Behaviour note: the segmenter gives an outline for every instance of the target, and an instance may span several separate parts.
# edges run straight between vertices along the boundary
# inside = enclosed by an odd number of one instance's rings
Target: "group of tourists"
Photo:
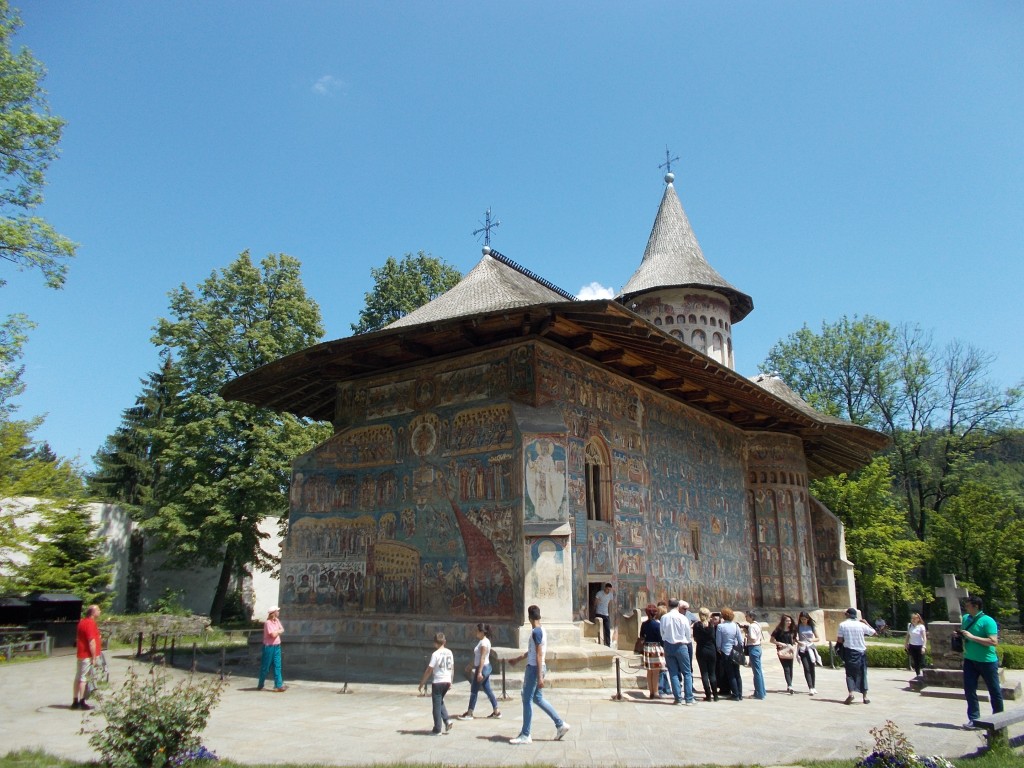
[[[726,607],[715,613],[703,607],[694,616],[685,600],[672,599],[666,604],[648,605],[645,610],[647,618],[640,627],[636,650],[642,653],[650,699],[672,696],[674,704],[691,705],[695,703],[692,659],[696,659],[705,701],[719,701],[721,697],[740,702],[743,697],[742,667],[750,666],[754,699],[763,700],[767,694],[762,663],[763,630],[754,610],[745,611],[745,622],[738,624],[734,610]],[[770,636],[785,676],[787,693],[794,694],[793,677],[794,663],[799,660],[809,694],[816,695],[816,668],[823,663],[816,645],[822,641],[811,614],[802,610],[794,623],[792,615],[782,614]],[[845,703],[852,704],[856,692],[868,704],[865,636],[875,635],[875,630],[862,619],[854,607],[846,611],[847,619],[839,626],[837,646],[843,655],[849,694]]]
[[[657,699],[671,695],[674,704],[688,706],[696,703],[693,668],[694,658],[698,668],[705,701],[717,701],[722,697],[738,701],[743,698],[743,684],[740,669],[749,657],[753,675],[754,699],[765,699],[766,692],[761,661],[762,630],[753,611],[746,612],[747,624],[738,624],[734,610],[727,607],[715,613],[703,607],[695,614],[691,612],[689,603],[684,600],[673,599],[665,603],[647,605],[645,611],[647,618],[640,627],[636,651],[642,652],[650,699]]]

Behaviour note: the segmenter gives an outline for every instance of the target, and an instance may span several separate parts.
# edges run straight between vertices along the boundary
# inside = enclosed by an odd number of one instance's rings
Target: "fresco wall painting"
[[[323,627],[342,627],[349,616],[365,631],[373,632],[374,622],[365,620],[366,614],[511,620],[523,598],[513,585],[522,583],[523,563],[521,548],[522,469],[518,466],[514,420],[504,395],[509,386],[510,371],[518,370],[521,382],[532,379],[510,362],[508,351],[416,372],[415,377],[360,386],[350,383],[339,389],[339,412],[345,426],[330,439],[294,462],[289,532],[283,549],[281,600],[294,620],[318,621]]]

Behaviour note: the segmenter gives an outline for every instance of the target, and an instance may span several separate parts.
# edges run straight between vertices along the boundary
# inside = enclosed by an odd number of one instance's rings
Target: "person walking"
[[[492,643],[490,637],[491,629],[489,625],[479,622],[476,626],[476,633],[478,642],[474,649],[474,664],[471,677],[471,692],[467,711],[457,718],[461,720],[469,720],[474,719],[474,713],[479,691],[483,689],[492,707],[492,712],[487,718],[502,718],[499,706],[490,684],[490,677],[492,673],[491,654]]]
[[[555,740],[561,740],[570,729],[570,725],[562,719],[554,708],[543,696],[544,680],[546,672],[545,659],[547,644],[546,630],[541,626],[541,614],[539,606],[531,605],[528,609],[528,616],[531,626],[527,652],[516,658],[508,660],[510,665],[514,665],[517,661],[526,659],[527,665],[525,669],[521,692],[523,703],[523,724],[519,735],[509,741],[514,745],[532,744],[531,732],[533,708],[534,703],[552,719],[556,727]]]
[[[94,604],[88,607],[84,616],[78,623],[76,630],[76,673],[73,688],[73,701],[70,709],[90,710],[94,708],[86,702],[88,685],[90,677],[95,674],[99,658],[102,652],[102,642],[97,620],[101,613],[100,607]]]
[[[869,704],[867,674],[867,666],[865,637],[875,635],[876,631],[865,619],[859,618],[857,608],[851,607],[846,610],[847,619],[839,624],[837,643],[842,645],[848,695],[844,703],[848,705],[853,703],[855,693],[860,691],[864,704]]]
[[[740,673],[740,665],[732,659],[732,651],[734,647],[742,648],[744,642],[741,629],[734,619],[736,614],[730,607],[721,608],[722,622],[718,627],[716,639],[718,653],[723,657],[724,668],[729,681],[730,689],[730,698],[735,701],[742,701],[742,681]]]
[[[603,641],[605,645],[610,647],[611,629],[611,623],[610,619],[611,609],[611,605],[614,599],[614,593],[611,583],[606,583],[601,591],[597,592],[594,598],[594,609],[595,617],[602,620],[603,634]]]
[[[778,624],[771,634],[770,639],[775,643],[778,658],[783,670],[788,692],[792,696],[795,692],[793,685],[793,669],[796,652],[796,632],[792,617],[788,614],[782,614]]]
[[[281,635],[285,632],[279,618],[281,608],[275,605],[269,609],[267,619],[264,624],[263,639],[263,649],[257,689],[263,691],[268,673],[273,669],[274,681],[273,692],[284,692],[288,688],[283,684],[281,646]]]
[[[648,619],[640,626],[639,636],[643,644],[643,663],[646,673],[650,699],[662,698],[658,688],[658,681],[661,673],[666,667],[666,661],[657,606],[650,603],[645,610]]]
[[[692,631],[690,623],[682,609],[679,599],[672,599],[669,603],[669,610],[661,620],[661,631],[666,661],[667,662],[674,705],[684,704],[688,706],[695,704],[692,674]]]
[[[717,663],[717,654],[716,635],[718,620],[711,617],[711,611],[705,607],[701,607],[698,612],[698,620],[692,627],[695,648],[695,652],[705,696],[704,701],[718,701],[719,697],[716,669]]]
[[[433,723],[432,734],[437,735],[447,734],[451,729],[453,725],[444,701],[444,697],[450,689],[453,681],[454,660],[452,652],[446,646],[446,638],[444,633],[438,632],[434,638],[435,649],[420,681],[419,688],[425,690],[427,681],[431,680],[431,696]]]
[[[817,636],[815,623],[807,611],[801,611],[798,616],[798,621],[796,629],[797,654],[802,666],[806,682],[811,696],[816,695],[816,666],[820,659],[815,644],[820,641]]]
[[[748,657],[753,676],[754,693],[753,698],[760,700],[766,699],[766,690],[762,664],[762,652],[763,630],[753,609],[746,612],[747,619],[745,653]]]
[[[913,670],[916,678],[921,678],[927,642],[927,631],[926,626],[920,614],[915,612],[911,615],[911,619],[908,625],[905,646]]]
[[[998,669],[998,657],[995,649],[998,644],[998,626],[995,620],[984,613],[982,598],[972,596],[966,598],[964,607],[966,612],[962,617],[960,633],[963,639],[963,682],[967,706],[968,721],[965,728],[976,728],[975,722],[980,716],[980,707],[977,695],[977,687],[979,676],[983,679],[988,690],[993,714],[1003,712],[1004,704]]]

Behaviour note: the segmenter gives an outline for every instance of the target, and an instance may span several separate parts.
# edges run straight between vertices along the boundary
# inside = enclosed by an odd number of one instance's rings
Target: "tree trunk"
[[[210,611],[211,624],[215,625],[219,625],[224,607],[232,573],[234,569],[234,557],[230,551],[226,551],[224,557],[222,568],[218,581]]]

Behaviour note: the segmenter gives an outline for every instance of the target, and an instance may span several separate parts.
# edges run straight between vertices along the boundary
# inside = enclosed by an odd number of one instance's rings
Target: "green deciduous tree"
[[[884,432],[892,438],[891,464],[911,527],[919,539],[926,540],[929,518],[958,488],[966,458],[1002,440],[1019,415],[1024,398],[1024,390],[1019,386],[1001,390],[987,379],[992,357],[972,346],[954,342],[937,351],[929,334],[914,326],[894,326],[870,316],[824,323],[818,335],[806,327],[773,346],[760,370],[777,372],[798,394],[820,410]]]
[[[974,481],[965,481],[961,487],[933,517],[930,540],[937,569],[941,572],[955,573],[973,593],[984,595],[992,611],[1005,617],[1011,613],[1008,607],[1016,601],[1018,569],[1024,554],[1024,519],[1020,496]]]
[[[257,526],[266,517],[279,518],[286,513],[291,461],[330,435],[330,427],[223,399],[218,391],[230,379],[317,342],[323,334],[319,306],[305,294],[298,261],[286,255],[268,255],[257,268],[246,251],[222,272],[214,273],[195,290],[183,286],[171,293],[170,317],[159,320],[153,340],[176,358],[182,386],[170,420],[154,438],[163,444],[160,459],[162,474],[146,512],[145,529],[154,534],[175,563],[219,565],[220,575],[211,608],[211,619],[219,622],[232,576],[251,564],[267,566],[272,559],[260,546],[263,537]]]
[[[365,293],[365,307],[360,311],[358,323],[351,324],[352,331],[357,334],[379,330],[439,296],[455,286],[461,278],[460,272],[440,259],[420,251],[415,257],[407,253],[400,261],[389,256],[382,267],[370,269],[375,283],[373,291]]]
[[[905,515],[893,497],[890,467],[885,457],[878,457],[854,477],[844,474],[815,481],[811,485],[812,493],[838,516],[846,528],[847,553],[855,566],[859,605],[883,606],[888,610],[898,603],[924,598],[928,592],[915,576],[915,572],[922,566],[927,550],[924,543],[916,539],[907,526]]]
[[[23,392],[24,384],[21,377],[24,369],[19,363],[28,332],[34,325],[24,314],[14,314],[8,316],[5,321],[0,322],[0,419],[8,419],[15,408],[12,400]]]
[[[66,261],[75,254],[75,244],[58,233],[42,218],[32,215],[32,211],[41,204],[46,172],[51,161],[57,157],[64,121],[51,115],[41,85],[45,70],[27,49],[12,51],[12,39],[20,24],[19,17],[6,0],[0,0],[0,257],[20,270],[39,269],[49,287],[60,288],[65,281]],[[6,282],[0,277],[0,286]]]

